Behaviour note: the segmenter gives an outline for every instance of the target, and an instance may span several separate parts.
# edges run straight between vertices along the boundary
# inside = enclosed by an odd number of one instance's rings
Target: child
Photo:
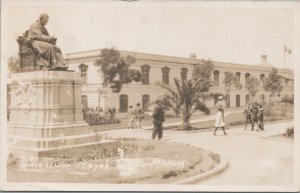
[[[145,116],[145,114],[142,109],[140,105],[142,104],[138,103],[137,102],[136,108],[135,110],[137,123],[136,124],[136,130],[137,128],[141,129],[141,122],[142,120]]]
[[[134,108],[133,110],[133,106],[129,106],[129,109],[125,117],[126,118],[129,116],[130,117],[128,126],[128,130],[129,128],[133,129],[133,124],[136,118],[136,114]]]

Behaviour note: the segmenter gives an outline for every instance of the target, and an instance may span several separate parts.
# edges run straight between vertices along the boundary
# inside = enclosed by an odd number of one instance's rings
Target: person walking
[[[136,116],[135,109],[133,109],[133,105],[132,107],[130,104],[129,109],[125,117],[125,119],[129,116],[128,130],[129,129],[131,129],[129,128],[133,129],[133,125],[136,118]]]
[[[224,135],[228,135],[227,134],[225,131],[225,125],[222,113],[222,110],[220,109],[219,108],[217,114],[216,112],[216,117],[215,128],[214,135],[216,135],[216,130],[217,132],[218,128],[222,128],[222,129],[224,133]]]
[[[162,124],[165,120],[164,111],[162,105],[161,105],[159,100],[156,100],[155,103],[156,103],[156,107],[155,108],[152,116],[153,118],[153,124],[154,126],[152,135],[152,139],[156,139],[155,138],[158,133],[158,139],[161,140],[163,135],[163,126]]]
[[[217,111],[221,111],[223,119],[224,121],[224,109],[225,105],[223,100],[223,96],[218,96],[218,100],[216,104],[215,105],[216,109],[217,107]]]
[[[96,114],[94,109],[92,106],[91,111],[89,115],[89,122],[91,125],[95,124]]]
[[[257,115],[258,127],[260,130],[264,130],[264,125],[263,121],[264,117],[264,109],[262,105],[260,104],[258,104],[258,113]]]
[[[256,122],[258,126],[257,113],[258,115],[258,110],[257,103],[253,103],[255,104],[251,105],[250,109],[249,113],[250,111],[251,119],[251,131],[254,131],[254,126]],[[259,131],[259,129],[256,130]]]
[[[84,118],[84,120],[88,123],[90,123],[90,112],[91,114],[90,109],[88,106],[85,111]]]
[[[244,110],[243,114],[245,117],[245,129],[243,130],[247,130],[247,126],[248,122],[252,125],[251,120],[250,108],[252,108],[250,104],[248,104],[248,105]]]
[[[137,102],[135,111],[136,115],[136,130],[137,128],[141,129],[141,122],[144,117],[145,117],[145,113],[143,111],[141,107],[141,105],[142,104],[138,103]]]

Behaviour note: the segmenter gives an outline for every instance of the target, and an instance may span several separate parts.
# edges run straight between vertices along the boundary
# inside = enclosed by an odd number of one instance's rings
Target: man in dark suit
[[[163,131],[163,127],[162,123],[165,121],[164,111],[162,105],[161,105],[159,100],[158,100],[154,103],[156,103],[156,107],[155,108],[152,116],[153,118],[153,124],[154,126],[152,135],[152,139],[156,139],[155,138],[158,133],[158,138],[159,140],[162,139]]]
[[[252,126],[251,113],[250,115],[250,110],[252,107],[251,103],[250,105],[249,103],[248,105],[244,110],[243,114],[245,117],[245,130],[247,130],[247,126],[249,122]]]

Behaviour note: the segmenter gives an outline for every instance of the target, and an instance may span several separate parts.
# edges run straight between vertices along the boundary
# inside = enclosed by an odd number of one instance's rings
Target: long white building
[[[98,68],[94,65],[94,61],[100,56],[101,50],[94,50],[82,52],[70,53],[66,55],[66,62],[70,69],[81,73],[81,76],[84,80],[84,85],[82,89],[83,94],[82,98],[84,106],[93,107],[100,105],[104,107],[115,107],[120,112],[126,112],[129,105],[134,105],[139,101],[143,106],[164,94],[164,90],[155,83],[162,82],[169,84],[174,84],[173,78],[182,76],[189,78],[193,69],[193,65],[199,61],[193,53],[189,58],[167,56],[125,51],[120,51],[121,56],[130,55],[136,57],[136,63],[130,67],[134,69],[140,69],[147,78],[143,82],[133,83],[123,85],[121,92],[117,94],[111,92],[109,88],[103,95],[99,96],[99,90],[101,87],[101,76],[98,71]],[[241,89],[236,88],[232,88],[229,95],[229,107],[242,107],[249,103],[250,99],[248,92],[245,88],[246,79],[250,76],[254,76],[258,78],[261,83],[271,70],[273,66],[267,62],[267,55],[261,55],[261,64],[253,65],[247,65],[213,61],[214,65],[214,69],[212,73],[212,77],[214,81],[214,86],[209,90],[213,92],[225,94],[225,89],[224,80],[226,72],[232,72],[238,77],[242,87]],[[293,71],[289,69],[278,69],[278,74],[282,76],[282,80],[284,84],[284,89],[282,93],[288,94],[292,92],[291,87],[294,77]],[[263,91],[262,86],[256,96],[257,101],[269,100],[270,93]],[[212,100],[207,102],[208,107],[213,107],[216,101]]]

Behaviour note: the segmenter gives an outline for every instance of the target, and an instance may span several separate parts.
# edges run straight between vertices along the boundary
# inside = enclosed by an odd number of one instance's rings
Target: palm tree
[[[213,69],[213,63],[209,61],[201,60],[199,64],[195,65],[192,78],[189,80],[174,78],[175,87],[166,84],[160,83],[159,84],[162,88],[166,90],[166,92],[162,97],[161,102],[166,106],[172,109],[177,115],[180,114],[182,119],[182,128],[186,130],[192,129],[190,122],[192,115],[198,110],[203,112],[209,115],[210,111],[206,105],[204,100],[211,98],[212,95],[207,94],[212,84],[210,77],[211,72]]]

